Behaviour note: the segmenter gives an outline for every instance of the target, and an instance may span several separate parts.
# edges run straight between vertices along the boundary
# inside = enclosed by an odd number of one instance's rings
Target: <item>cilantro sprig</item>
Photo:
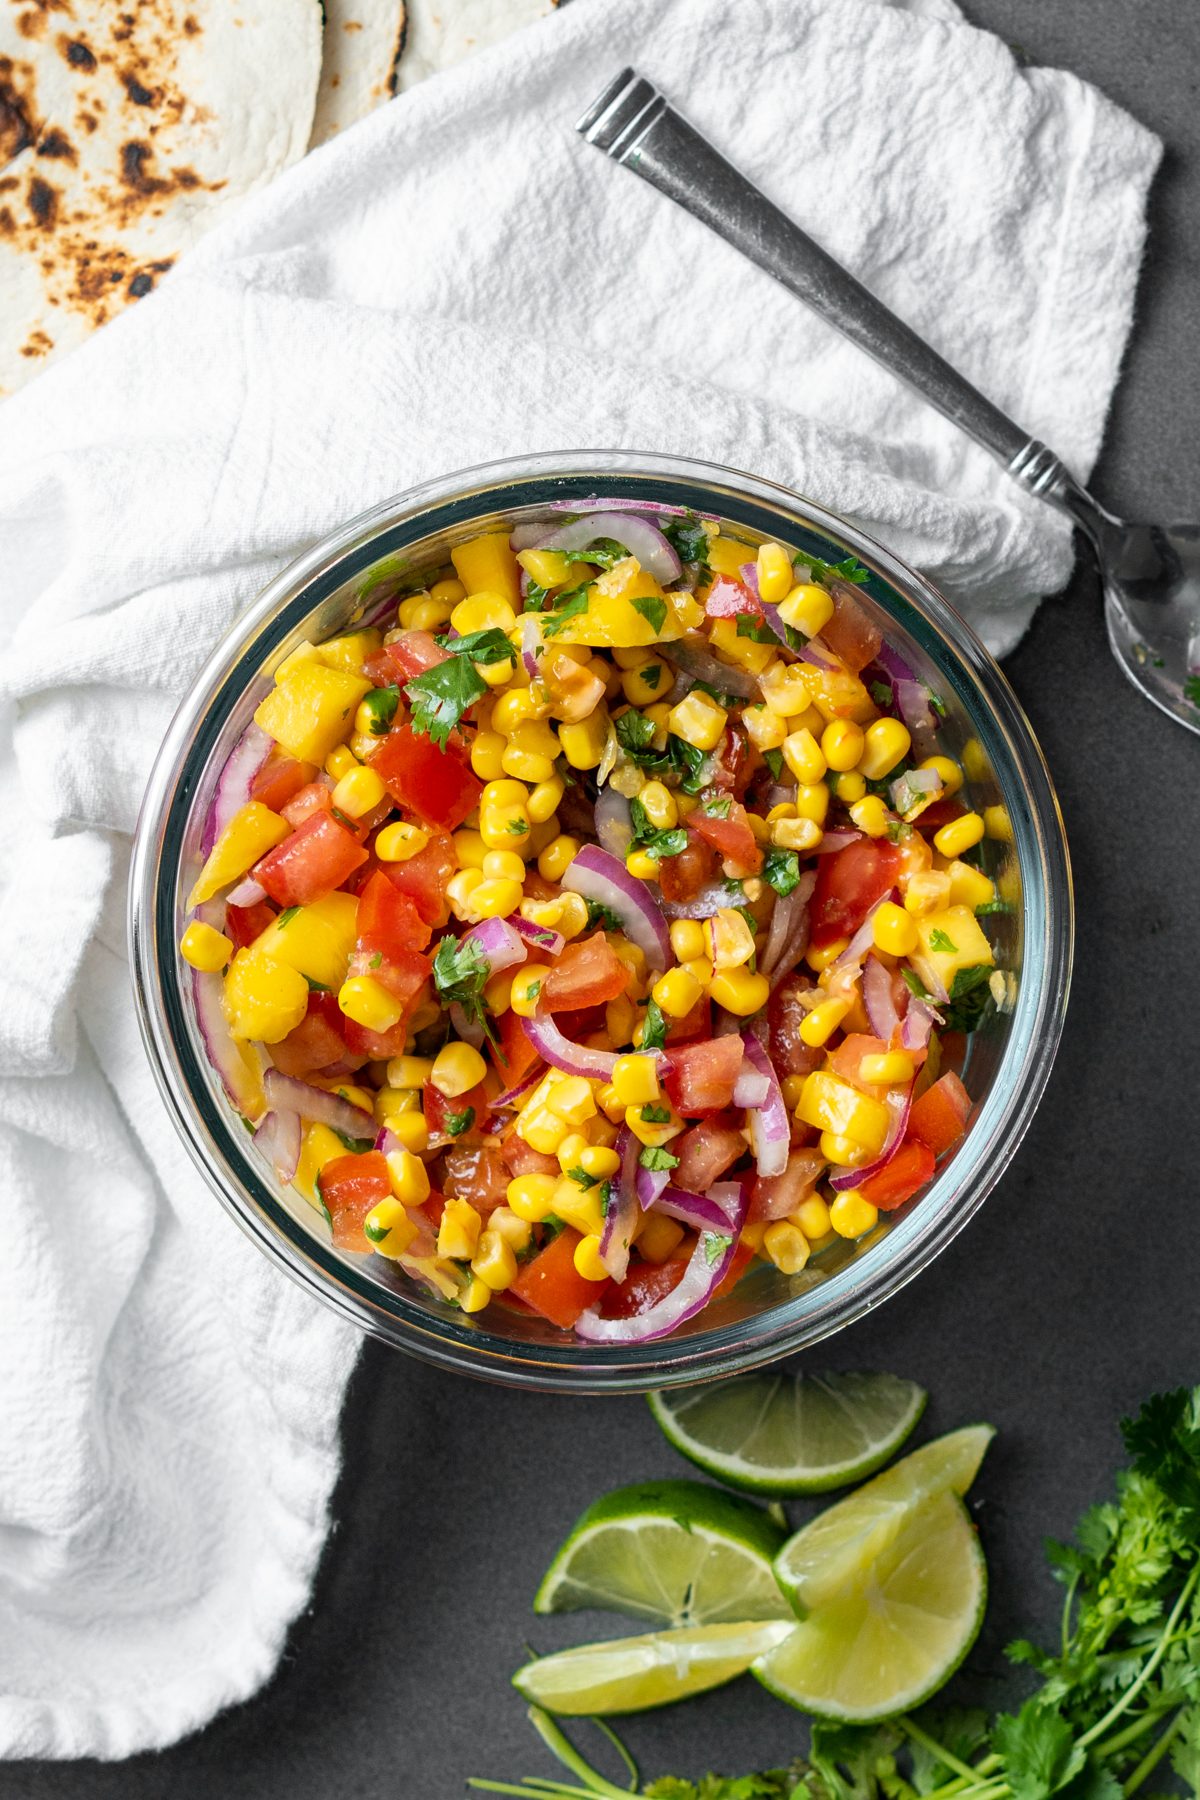
[[[653,826],[641,802],[636,798],[630,801],[631,822],[633,827],[632,846],[643,851],[654,860],[677,855],[686,848],[688,839],[686,827],[678,826],[666,829],[660,829]]]
[[[424,671],[405,684],[405,693],[410,702],[412,730],[429,737],[441,750],[446,748],[451,732],[455,730],[470,707],[488,691],[487,684],[479,674],[475,664],[491,665],[514,658],[513,646],[502,631],[494,628],[455,638],[446,636],[437,641],[450,653],[446,660]]]
[[[459,939],[448,933],[438,944],[433,961],[432,972],[436,992],[445,1005],[458,1004],[469,1022],[481,1027],[490,1044],[499,1046],[490,1014],[483,997],[483,990],[492,973],[491,963],[478,940],[471,937]]]

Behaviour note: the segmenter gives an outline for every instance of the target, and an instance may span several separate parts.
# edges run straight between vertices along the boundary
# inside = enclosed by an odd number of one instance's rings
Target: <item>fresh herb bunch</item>
[[[621,1800],[640,1793],[647,1800],[1129,1800],[1136,1794],[1160,1800],[1166,1790],[1200,1796],[1200,1390],[1199,1386],[1154,1396],[1121,1430],[1133,1467],[1118,1475],[1116,1497],[1085,1512],[1072,1543],[1046,1545],[1053,1574],[1065,1586],[1059,1640],[1052,1650],[1021,1639],[1008,1647],[1011,1661],[1035,1672],[1041,1683],[1017,1711],[990,1718],[984,1711],[928,1708],[869,1728],[814,1721],[808,1755],[789,1767],[739,1777],[661,1778],[643,1789],[622,1747],[629,1783],[620,1787],[596,1773],[547,1715],[532,1707],[530,1717],[543,1739],[581,1784],[472,1782],[472,1786],[529,1800]]]

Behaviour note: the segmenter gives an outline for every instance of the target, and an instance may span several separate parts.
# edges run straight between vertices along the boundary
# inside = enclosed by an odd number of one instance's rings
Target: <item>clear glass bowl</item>
[[[521,1386],[579,1391],[642,1390],[745,1370],[815,1342],[861,1315],[924,1269],[976,1211],[1011,1159],[1044,1088],[1060,1036],[1070,973],[1073,921],[1070,871],[1060,812],[1038,744],[1003,674],[966,624],[926,580],[846,522],[775,484],[701,462],[630,452],[573,452],[497,463],[445,476],[369,510],[307,551],[271,583],[212,656],[172,723],[147,787],[129,882],[131,961],[144,1040],[163,1096],[189,1151],[223,1205],[259,1247],[304,1287],[361,1328],[408,1352],[449,1368]],[[990,870],[1014,910],[998,917],[997,960],[1009,972],[1010,1004],[971,1038],[967,1081],[977,1105],[969,1133],[926,1191],[857,1244],[839,1243],[791,1278],[760,1262],[726,1295],[666,1340],[630,1347],[584,1345],[533,1318],[494,1306],[472,1318],[422,1290],[387,1260],[337,1251],[322,1219],[299,1195],[281,1189],[230,1105],[205,1053],[178,949],[186,894],[198,868],[201,832],[220,770],[282,659],[300,640],[337,634],[449,559],[449,547],[484,527],[539,516],[549,501],[575,501],[583,511],[595,495],[642,497],[718,516],[752,544],[770,537],[833,562],[852,552],[872,573],[862,594],[894,645],[945,703],[944,736],[952,753],[967,753],[973,806],[1003,805],[1012,823],[1012,841],[985,840]]]

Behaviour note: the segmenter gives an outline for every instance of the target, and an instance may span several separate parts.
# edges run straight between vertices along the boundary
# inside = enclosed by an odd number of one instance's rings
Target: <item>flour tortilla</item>
[[[42,0],[9,0],[0,9],[0,395],[13,391],[158,281],[181,253],[228,208],[304,154],[311,131],[322,53],[320,0]]]
[[[324,143],[392,96],[406,31],[406,7],[403,0],[324,0],[325,24],[322,66],[310,147]]]
[[[473,52],[497,42],[553,10],[556,0],[408,0],[409,21],[405,45],[397,70],[396,92],[405,91],[429,76],[453,65]]]

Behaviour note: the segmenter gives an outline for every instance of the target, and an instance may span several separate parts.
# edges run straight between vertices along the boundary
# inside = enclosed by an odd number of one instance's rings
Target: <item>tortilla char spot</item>
[[[202,30],[200,23],[193,14],[188,14],[183,21],[182,28],[185,35],[190,36],[195,36],[200,34]]]
[[[0,237],[8,237],[15,236],[17,232],[17,224],[13,212],[9,206],[0,207]]]
[[[146,164],[153,158],[153,151],[149,144],[139,140],[129,140],[121,146],[121,178],[125,185],[142,194],[150,195],[162,192],[165,186],[163,180],[147,173]]]
[[[64,133],[56,128],[50,128],[42,137],[37,146],[37,154],[43,157],[68,161],[73,164],[77,161],[77,154],[74,147]]]
[[[24,357],[30,358],[44,355],[54,348],[53,341],[46,332],[40,329],[35,329],[22,347],[20,353]]]
[[[60,39],[60,46],[66,59],[71,66],[91,71],[97,67],[97,60],[94,54],[82,39]]]
[[[6,163],[34,142],[40,127],[37,117],[35,76],[32,64],[15,62],[9,56],[0,56],[0,164]]]
[[[30,212],[36,224],[43,230],[52,229],[55,222],[59,195],[57,190],[42,178],[34,176],[30,181],[27,198]]]
[[[361,21],[352,20],[348,20],[344,23],[343,28],[346,33],[361,32],[363,28]]]
[[[131,102],[136,105],[144,107],[153,105],[156,98],[154,90],[146,88],[133,72],[124,72],[121,76],[121,81]]]
[[[18,32],[26,38],[39,38],[45,34],[46,18],[44,13],[36,11],[19,14],[16,21]]]
[[[93,134],[98,128],[99,123],[98,119],[94,114],[84,113],[81,112],[78,116],[78,122],[89,135]]]

